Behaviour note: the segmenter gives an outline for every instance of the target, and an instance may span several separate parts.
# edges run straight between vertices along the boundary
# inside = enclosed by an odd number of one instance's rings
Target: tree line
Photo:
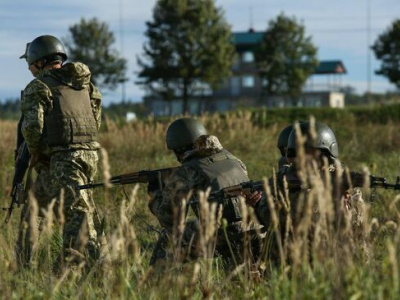
[[[112,103],[107,106],[103,106],[102,112],[103,118],[118,119],[122,119],[126,117],[126,112],[131,112],[135,113],[136,117],[140,118],[145,116],[145,108],[143,102],[135,102],[124,101],[117,103]],[[0,101],[0,120],[18,120],[21,114],[20,101],[19,99],[8,99],[3,102]]]
[[[232,66],[237,58],[230,25],[225,18],[223,9],[215,5],[215,0],[158,0],[153,9],[152,19],[146,22],[145,41],[142,52],[136,59],[140,69],[137,73],[138,79],[135,83],[165,100],[182,99],[184,113],[188,110],[188,99],[219,88],[232,73]],[[281,12],[275,19],[270,20],[259,45],[255,47],[254,52],[257,70],[265,85],[265,93],[269,95],[284,95],[290,100],[300,95],[303,86],[318,64],[317,53],[318,49],[314,44],[311,36],[307,35],[304,23]],[[96,18],[86,19],[82,18],[79,23],[72,25],[69,29],[69,35],[63,39],[71,60],[80,61],[88,65],[92,72],[92,81],[102,89],[114,90],[122,83],[129,81],[127,74],[127,62],[113,46],[116,37],[107,24]],[[400,90],[400,19],[398,19],[384,32],[379,36],[371,48],[382,64],[376,73],[386,77]]]

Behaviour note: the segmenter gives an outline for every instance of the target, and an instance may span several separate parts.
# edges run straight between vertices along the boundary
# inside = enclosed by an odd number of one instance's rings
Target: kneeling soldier
[[[167,131],[166,138],[167,147],[175,153],[178,161],[182,164],[166,181],[165,186],[161,192],[150,193],[154,196],[149,205],[150,210],[158,219],[164,230],[163,236],[161,236],[150,263],[154,264],[158,259],[167,257],[166,245],[169,241],[178,239],[182,242],[179,246],[175,245],[175,258],[181,261],[189,258],[204,257],[217,254],[222,256],[228,264],[232,262],[239,263],[244,259],[244,239],[248,228],[244,229],[242,218],[247,206],[241,205],[239,197],[218,200],[218,209],[214,210],[208,201],[201,201],[199,193],[211,188],[211,192],[216,191],[245,182],[249,180],[246,168],[242,161],[223,148],[217,137],[208,134],[203,125],[194,118],[182,118],[171,123]],[[188,211],[185,200],[193,210],[196,217],[195,221],[184,224]],[[250,250],[255,256],[260,248],[257,239],[252,239]],[[206,230],[214,231],[208,226],[215,227],[214,238],[204,238]],[[218,226],[218,215],[225,219],[224,226]],[[210,220],[212,224],[203,221],[205,216]],[[205,254],[204,249],[213,249]],[[150,184],[149,191],[154,191]],[[180,232],[180,238],[175,234]]]

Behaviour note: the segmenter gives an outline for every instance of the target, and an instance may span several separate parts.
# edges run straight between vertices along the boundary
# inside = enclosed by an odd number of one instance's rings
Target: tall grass
[[[224,226],[218,215],[209,212],[216,208],[204,202],[200,223],[200,258],[182,265],[179,258],[180,240],[186,220],[181,218],[175,232],[174,249],[176,254],[171,263],[161,270],[148,265],[152,250],[158,237],[159,224],[147,208],[148,198],[145,185],[133,185],[94,190],[94,195],[100,214],[104,217],[107,242],[106,262],[96,265],[88,272],[83,272],[84,268],[67,268],[60,274],[54,274],[53,267],[60,242],[60,228],[54,225],[51,206],[46,215],[45,225],[39,237],[31,268],[18,268],[13,252],[18,229],[20,209],[16,209],[9,224],[0,228],[0,291],[2,298],[54,298],[59,299],[82,298],[138,298],[149,299],[205,298],[328,299],[396,299],[399,293],[399,261],[400,223],[399,196],[397,192],[362,190],[363,203],[355,193],[353,210],[349,212],[335,210],[329,182],[315,176],[315,165],[305,169],[306,176],[314,176],[312,188],[300,197],[307,212],[298,220],[292,220],[287,195],[281,195],[278,202],[271,201],[272,225],[278,225],[278,209],[287,209],[288,233],[282,233],[272,226],[268,232],[269,241],[280,249],[281,265],[276,265],[263,258],[257,265],[262,274],[254,272],[254,264],[238,263],[231,269],[224,268],[221,259],[210,258],[217,226]],[[159,168],[178,165],[172,153],[167,151],[165,144],[165,133],[168,123],[149,119],[122,125],[106,119],[100,138],[103,148],[97,181],[103,181],[109,176],[146,169]],[[243,112],[222,116],[205,116],[200,119],[211,132],[220,138],[222,145],[245,162],[251,178],[272,177],[279,155],[276,145],[277,135],[288,123],[282,122],[258,126],[253,114]],[[339,143],[340,157],[348,167],[360,171],[365,167],[374,174],[387,177],[394,182],[400,161],[400,135],[397,129],[400,124],[394,122],[358,124],[354,119],[343,122],[329,124],[335,132]],[[16,123],[0,121],[0,178],[1,206],[7,206],[10,200],[5,196],[12,179]],[[255,220],[251,209],[242,211],[249,223]],[[335,224],[338,216],[343,219],[339,229]],[[371,194],[375,195],[373,204],[369,200]],[[314,218],[315,208],[318,212],[318,218]]]

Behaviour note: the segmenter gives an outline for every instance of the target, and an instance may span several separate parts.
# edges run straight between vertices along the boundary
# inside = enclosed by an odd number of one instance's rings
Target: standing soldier
[[[183,203],[184,199],[188,200],[199,222],[188,222],[183,232],[183,241],[187,252],[182,259],[199,256],[198,251],[200,247],[198,243],[199,225],[215,226],[215,224],[204,224],[200,217],[202,208],[199,204],[198,192],[211,188],[211,192],[220,190],[227,187],[236,185],[249,180],[246,168],[242,161],[223,148],[217,137],[207,134],[206,130],[200,122],[192,118],[182,118],[171,123],[167,131],[166,138],[167,147],[174,152],[182,166],[173,173],[167,180],[161,194],[156,195],[149,204],[149,208],[165,229],[164,243],[158,242],[151,261],[153,265],[158,259],[166,257],[166,242],[171,240],[175,229],[179,227],[179,215],[186,219],[187,209]],[[242,261],[243,257],[244,230],[242,226],[242,210],[245,206],[241,207],[238,196],[228,199],[219,199],[218,203],[222,206],[220,213],[226,221],[226,232],[221,228],[217,230],[217,237],[215,249],[228,263]],[[253,254],[257,255],[257,240],[253,239],[251,243]],[[211,214],[211,211],[206,213]]]
[[[100,146],[97,140],[97,135],[101,120],[101,95],[97,88],[90,82],[91,73],[88,67],[81,63],[69,63],[63,64],[67,57],[63,44],[55,37],[48,35],[44,35],[36,38],[27,45],[25,54],[20,57],[27,61],[29,70],[35,78],[26,87],[24,91],[21,105],[23,121],[21,130],[31,156],[30,167],[35,169],[37,176],[32,188],[33,193],[39,205],[39,222],[42,216],[41,210],[47,208],[52,199],[56,199],[56,207],[54,212],[63,211],[65,221],[61,222],[63,226],[63,256],[71,263],[79,262],[78,257],[84,256],[88,262],[98,257],[100,248],[99,238],[100,233],[100,224],[94,202],[89,191],[76,191],[75,186],[92,181],[97,171],[98,156],[97,152]],[[23,264],[29,264],[32,254],[32,247],[34,243],[33,232],[34,228],[29,224],[32,212],[31,205],[26,202],[22,211],[20,229],[17,245],[17,253],[19,261]],[[59,221],[63,216],[57,215]]]

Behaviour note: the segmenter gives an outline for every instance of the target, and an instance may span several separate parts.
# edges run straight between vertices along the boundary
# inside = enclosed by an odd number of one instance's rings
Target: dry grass
[[[210,255],[215,239],[216,226],[222,221],[208,212],[216,208],[204,202],[200,223],[201,259],[181,265],[179,258],[180,242],[185,221],[182,217],[175,231],[175,260],[161,272],[148,266],[152,248],[158,237],[153,228],[160,229],[157,221],[147,209],[146,187],[133,185],[94,191],[96,202],[106,222],[107,251],[107,265],[96,265],[88,274],[79,269],[65,269],[62,274],[54,275],[52,269],[60,243],[60,228],[54,225],[52,213],[47,213],[38,242],[31,269],[18,269],[13,254],[19,219],[20,210],[16,209],[9,224],[0,229],[0,290],[3,298],[132,298],[154,299],[219,298],[317,299],[396,299],[399,292],[399,269],[400,215],[397,192],[379,191],[372,205],[369,201],[370,190],[362,190],[365,203],[354,207],[354,211],[335,210],[329,183],[316,175],[315,165],[304,169],[304,176],[313,178],[312,189],[299,198],[306,212],[298,222],[291,220],[287,195],[280,195],[279,204],[269,201],[274,225],[278,224],[278,206],[288,210],[287,233],[271,228],[270,238],[279,249],[282,265],[275,266],[264,259],[257,265],[264,270],[265,276],[255,276],[254,267],[250,263],[239,264],[232,270],[227,271],[222,267],[220,259],[211,259]],[[168,123],[149,120],[119,126],[108,120],[100,137],[103,148],[98,180],[104,180],[109,176],[146,169],[159,168],[178,165],[174,157],[165,147],[165,131]],[[224,118],[217,116],[204,116],[202,120],[211,133],[217,135],[225,147],[244,161],[253,180],[271,176],[277,164],[278,154],[276,139],[280,129],[288,124],[276,124],[267,128],[261,128],[252,124],[250,114],[244,113],[240,116],[228,115]],[[398,124],[375,125],[365,124],[361,126],[349,122],[349,124],[330,124],[337,134],[341,156],[347,165],[359,170],[365,165],[373,173],[380,176],[386,175],[393,182],[400,162]],[[11,183],[13,168],[12,163],[16,123],[0,121],[0,191],[4,196]],[[249,222],[255,219],[251,210],[244,213]],[[9,198],[2,197],[1,206],[8,206]],[[341,227],[335,226],[338,215],[342,218]],[[362,210],[363,220],[357,219]],[[32,218],[32,227],[38,221]],[[315,220],[315,209],[319,215]]]

